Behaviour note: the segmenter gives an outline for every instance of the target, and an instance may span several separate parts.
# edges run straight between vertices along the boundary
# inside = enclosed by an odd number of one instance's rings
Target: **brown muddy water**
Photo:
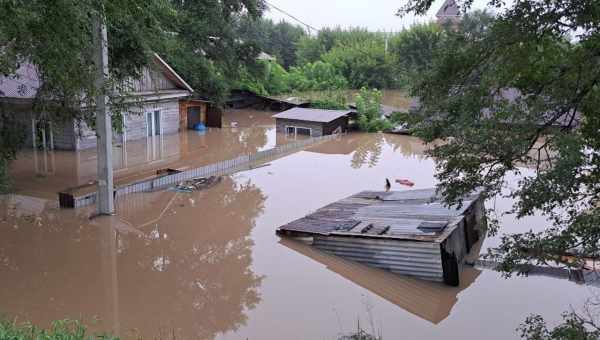
[[[355,330],[358,321],[367,330],[382,334],[384,339],[517,339],[516,327],[531,313],[540,313],[553,324],[559,320],[562,311],[580,307],[597,290],[564,280],[545,277],[502,279],[499,274],[489,270],[465,269],[461,287],[450,287],[392,274],[330,256],[302,244],[275,236],[275,229],[324,205],[362,190],[383,189],[385,178],[407,178],[416,183],[415,189],[434,186],[434,162],[422,155],[426,147],[414,137],[378,134],[351,134],[274,161],[267,166],[225,177],[219,184],[205,191],[186,193],[166,191],[131,195],[117,201],[117,216],[88,219],[93,209],[59,210],[53,198],[32,194],[33,188],[27,182],[33,178],[49,187],[56,187],[73,174],[74,163],[55,162],[56,170],[62,177],[55,181],[51,175],[15,177],[21,192],[0,199],[0,314],[44,325],[55,319],[72,318],[95,321],[93,328],[112,331],[124,337],[195,339],[335,339],[341,334]],[[268,147],[287,140],[261,124],[251,127],[236,116],[229,121],[240,121],[238,133],[227,128],[213,133],[225,136],[205,145],[215,153],[241,152]],[[543,228],[546,222],[540,216],[515,221],[511,215],[502,218],[508,232]],[[235,149],[231,140],[234,135],[238,141],[245,128],[249,130],[248,148]],[[498,211],[510,208],[510,200],[498,199],[494,204]],[[497,244],[498,238],[487,238],[482,248]],[[193,144],[188,151],[193,152],[202,144]],[[397,185],[391,189],[407,190]]]

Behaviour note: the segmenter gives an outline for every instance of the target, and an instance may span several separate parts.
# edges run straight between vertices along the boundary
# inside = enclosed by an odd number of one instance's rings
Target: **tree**
[[[306,34],[303,28],[299,26],[291,24],[285,21],[281,21],[276,24],[271,19],[255,18],[246,15],[241,17],[237,24],[237,32],[239,39],[245,42],[255,44],[262,51],[276,57],[278,62],[287,69],[297,64],[297,58],[296,53],[298,43]]]
[[[347,43],[341,43],[322,56],[323,61],[332,65],[348,80],[350,87],[355,89],[363,87],[386,88],[392,87],[394,83],[392,64],[390,55],[386,54],[385,47],[385,43],[383,39],[369,40]]]
[[[529,164],[535,169],[535,173],[522,179],[517,189],[509,194],[519,202],[514,208],[519,218],[539,211],[553,218],[555,224],[539,234],[531,232],[504,237],[501,247],[502,268],[508,276],[518,263],[544,263],[551,260],[563,261],[561,255],[575,250],[589,256],[600,256],[598,225],[600,214],[597,206],[600,192],[600,110],[600,67],[600,16],[589,14],[600,13],[600,3],[570,0],[558,2],[523,1],[506,10],[488,27],[477,34],[466,34],[464,30],[447,30],[448,40],[434,65],[414,88],[414,92],[421,100],[419,134],[427,140],[441,139],[447,142],[435,148],[431,154],[438,160],[438,175],[443,193],[448,202],[455,202],[462,195],[478,187],[483,188],[486,198],[500,193],[506,173],[519,172],[518,165]],[[409,3],[408,8],[420,12],[428,6],[427,1],[416,0]]]
[[[192,1],[170,0],[172,10],[176,15],[175,19],[167,24],[172,37],[167,43],[163,53],[167,61],[181,74],[185,75],[187,81],[197,92],[219,104],[223,101],[229,90],[237,81],[243,66],[254,62],[260,51],[258,44],[239,39],[236,29],[236,25],[240,17],[259,18],[264,8],[263,0],[222,0]]]
[[[390,124],[386,119],[382,117],[381,110],[381,103],[382,93],[376,89],[370,90],[366,88],[362,88],[355,98],[358,115],[358,126],[362,131],[375,132],[386,130],[391,128]]]
[[[443,36],[443,31],[436,23],[430,23],[426,24],[416,24],[392,37],[390,41],[390,52],[394,55],[395,63],[399,73],[403,79],[402,83],[414,83],[421,73],[430,68],[435,54],[439,49]]]
[[[185,75],[192,87],[218,101],[224,96],[230,79],[235,78],[240,64],[254,58],[257,51],[236,41],[232,28],[233,19],[242,12],[252,16],[259,16],[264,6],[261,0],[195,1],[161,0],[48,1],[44,0],[20,1],[0,0],[0,74],[10,77],[16,77],[16,71],[22,63],[34,64],[43,82],[35,97],[34,110],[41,119],[75,119],[93,122],[93,97],[99,90],[94,84],[95,75],[92,54],[94,48],[91,36],[92,16],[101,16],[107,20],[110,80],[105,86],[114,94],[111,98],[113,122],[118,123],[126,108],[122,98],[129,91],[124,80],[140,76],[142,69],[150,62],[153,51],[162,54],[181,73]],[[4,111],[0,125],[2,152],[0,156],[0,184],[4,182],[8,161],[13,158],[24,137],[4,131],[19,131],[8,117],[14,113]]]

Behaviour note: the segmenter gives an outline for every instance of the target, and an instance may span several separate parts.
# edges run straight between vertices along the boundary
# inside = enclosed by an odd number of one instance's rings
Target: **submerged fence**
[[[262,151],[253,154],[245,155],[204,166],[171,174],[143,180],[120,186],[115,189],[115,197],[119,197],[133,193],[146,192],[164,189],[185,181],[193,179],[214,176],[219,176],[234,173],[243,170],[247,170],[263,162],[277,158],[281,156],[301,150],[305,147],[340,137],[338,134],[315,137],[293,142]],[[71,197],[69,207],[77,208],[93,204],[95,204],[97,192],[93,192],[80,197]],[[63,200],[61,199],[61,208]]]

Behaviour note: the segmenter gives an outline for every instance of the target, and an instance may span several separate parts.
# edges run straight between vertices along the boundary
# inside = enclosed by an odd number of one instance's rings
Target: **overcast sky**
[[[417,17],[412,15],[401,18],[395,15],[398,9],[405,4],[407,0],[266,0],[271,4],[289,13],[304,22],[318,29],[325,27],[331,27],[340,26],[344,27],[355,26],[364,27],[370,30],[401,31],[403,27],[407,27],[416,22],[422,22],[434,19],[436,13],[445,0],[435,0],[427,16]],[[266,16],[277,22],[282,19],[294,23],[293,19],[273,9],[269,9]],[[476,1],[480,8],[485,0]]]

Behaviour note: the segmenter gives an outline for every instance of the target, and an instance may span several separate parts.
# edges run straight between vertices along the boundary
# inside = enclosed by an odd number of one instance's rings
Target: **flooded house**
[[[293,136],[302,135],[314,137],[346,132],[348,128],[349,117],[353,111],[347,110],[334,110],[316,109],[295,107],[272,116],[276,119],[276,129],[278,133],[282,133]]]
[[[485,221],[483,201],[479,193],[474,193],[464,198],[462,205],[446,207],[433,188],[417,190],[381,192],[373,191],[364,191],[325,206],[306,216],[279,227],[276,231],[279,235],[306,239],[318,249],[347,259],[392,272],[425,280],[442,282],[451,286],[459,286],[463,264],[468,254],[485,233]]]
[[[158,55],[154,54],[151,64],[142,70],[142,76],[138,79],[133,79],[125,85],[131,90],[132,105],[124,115],[122,133],[114,135],[115,143],[124,143],[129,140],[137,140],[150,136],[172,134],[180,131],[181,115],[180,100],[190,97],[194,90]],[[37,90],[41,85],[41,80],[34,64],[26,63],[21,66],[17,73],[17,77],[6,77],[0,78],[0,101],[5,109],[13,111],[29,128],[26,144],[33,147],[42,146],[49,149],[80,150],[96,147],[96,136],[94,131],[83,122],[72,119],[65,121],[43,121],[34,113],[32,109]],[[192,117],[202,115],[201,110],[192,111]],[[186,110],[185,119],[189,117]]]

